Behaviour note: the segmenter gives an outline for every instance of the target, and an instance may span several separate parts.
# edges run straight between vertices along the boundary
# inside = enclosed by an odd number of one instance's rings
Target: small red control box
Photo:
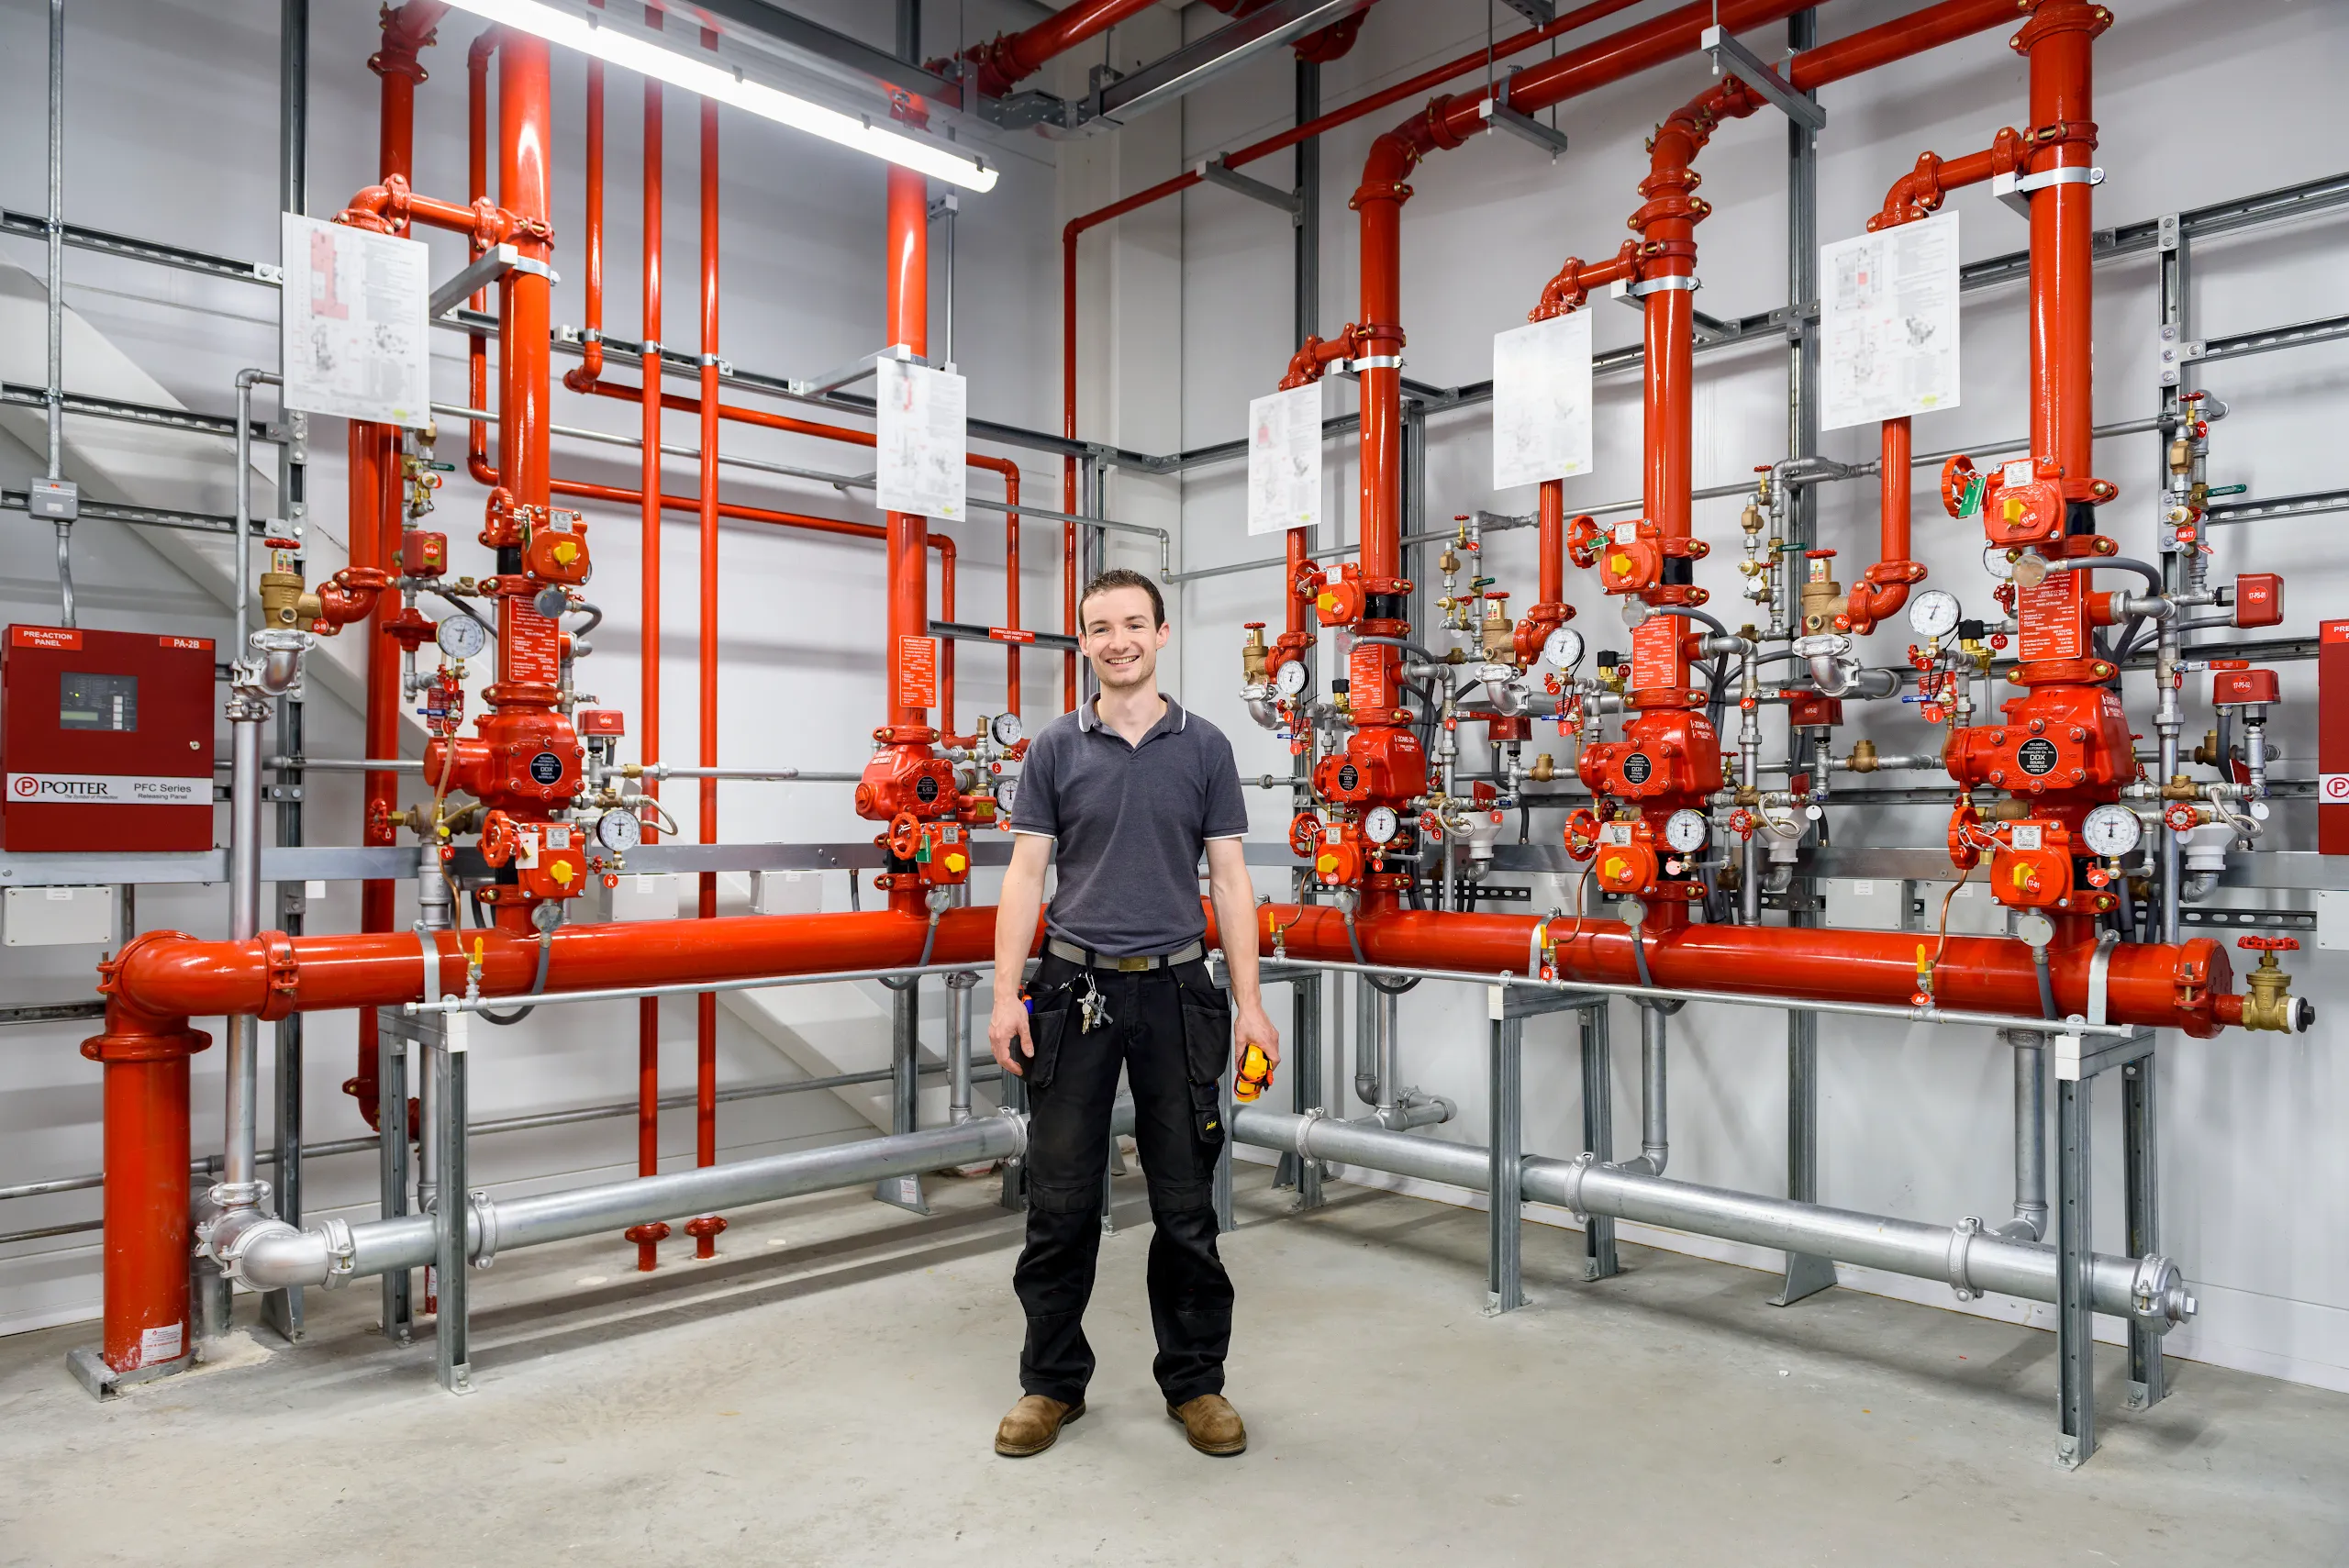
[[[2274,671],[2259,669],[2213,669],[2211,699],[2213,706],[2263,705],[2279,701],[2277,678]]]
[[[214,644],[209,639],[18,625],[8,627],[0,659],[0,846],[9,851],[162,851],[207,850],[213,845]]]

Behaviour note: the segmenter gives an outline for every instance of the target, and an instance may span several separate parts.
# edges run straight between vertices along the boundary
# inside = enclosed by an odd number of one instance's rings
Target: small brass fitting
[[[1555,762],[1551,752],[1544,751],[1537,754],[1528,775],[1532,781],[1547,783],[1555,778]]]
[[[1740,784],[1734,787],[1734,805],[1745,807],[1757,807],[1761,803],[1761,790],[1755,785]]]
[[[2198,786],[2188,775],[2179,773],[2173,776],[2161,791],[2161,797],[2166,800],[2196,800],[2199,795]]]
[[[1861,773],[1871,773],[1878,769],[1879,752],[1874,741],[1868,739],[1860,739],[1854,742],[1849,759],[1849,771]]]
[[[306,592],[302,577],[296,573],[270,571],[262,573],[257,585],[265,626],[280,629],[297,629],[318,617],[321,607],[317,595]]]
[[[1750,501],[1741,515],[1741,529],[1748,535],[1758,535],[1764,528],[1764,517],[1758,505]]]
[[[1265,639],[1264,624],[1250,623],[1242,650],[1243,684],[1263,685],[1267,680],[1268,648]]]
[[[1448,575],[1456,574],[1462,563],[1458,554],[1448,545],[1439,559],[1439,566],[1442,572]]]
[[[1514,626],[1497,601],[1488,601],[1491,606],[1482,626],[1481,641],[1484,656],[1488,661],[1514,661]]]
[[[2191,760],[2202,765],[2216,766],[2220,762],[2217,732],[2214,728],[2207,731],[2201,743],[2191,751]]]

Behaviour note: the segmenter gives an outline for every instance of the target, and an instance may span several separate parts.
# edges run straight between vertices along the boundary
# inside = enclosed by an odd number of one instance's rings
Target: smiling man
[[[1080,643],[1100,683],[1097,700],[1045,726],[1030,744],[1011,817],[1015,846],[999,906],[990,1045],[999,1065],[1026,1080],[1030,1101],[1027,1233],[1014,1284],[1027,1318],[1019,1399],[997,1429],[996,1452],[1021,1458],[1052,1447],[1063,1425],[1082,1415],[1095,1359],[1081,1325],[1095,1275],[1113,1101],[1122,1067],[1135,1103],[1135,1134],[1155,1222],[1146,1276],[1158,1351],[1152,1369],[1169,1411],[1198,1451],[1224,1457],[1245,1450],[1245,1427],[1221,1391],[1234,1294],[1217,1251],[1211,1181],[1225,1136],[1219,1086],[1225,1065],[1253,1042],[1276,1064],[1278,1035],[1260,1006],[1254,897],[1241,851],[1247,818],[1230,745],[1219,731],[1158,693],[1156,664],[1170,634],[1158,585],[1139,573],[1114,569],[1094,579],[1080,599]],[[1208,970],[1197,868],[1204,851],[1230,982],[1229,1002]],[[1059,868],[1044,955],[1027,1004],[1019,994],[1051,861]]]

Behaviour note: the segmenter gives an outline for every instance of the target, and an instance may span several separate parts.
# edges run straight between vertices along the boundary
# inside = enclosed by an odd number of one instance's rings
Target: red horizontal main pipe
[[[268,934],[250,941],[201,940],[181,932],[143,933],[105,967],[109,1047],[184,1032],[191,1017],[394,1006],[422,997],[422,964],[413,933]],[[547,994],[907,966],[922,956],[927,919],[892,910],[853,914],[755,916],[560,927],[548,940]],[[1911,1005],[1922,942],[1917,933],[1696,924],[1647,939],[1647,973],[1662,987],[1825,1001]],[[2111,951],[2108,978],[2110,1021],[2210,1035],[2241,1017],[2226,949],[2208,938],[2174,944],[2123,944]],[[1491,974],[1528,973],[1535,917],[1387,908],[1361,917],[1353,932],[1368,962]],[[1943,1009],[2039,1016],[2041,1004],[2030,949],[2007,938],[1950,937],[1934,970],[1933,1001]],[[529,992],[540,960],[540,940],[494,929],[436,934],[441,994],[462,993],[472,945],[482,944],[481,994],[506,998]],[[1616,921],[1546,921],[1558,979],[1623,984],[1642,983],[1629,928]],[[1257,910],[1259,949],[1299,958],[1348,962],[1357,954],[1343,915],[1334,907],[1267,904]],[[982,963],[991,955],[996,909],[980,906],[945,911],[929,949],[931,962]],[[2049,962],[2059,1013],[2085,1013],[2093,941],[2052,951]]]

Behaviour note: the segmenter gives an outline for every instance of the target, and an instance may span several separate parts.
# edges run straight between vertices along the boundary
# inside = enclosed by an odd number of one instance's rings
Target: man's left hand
[[[1276,1069],[1280,1062],[1279,1033],[1258,1003],[1251,1002],[1236,1007],[1233,1030],[1235,1073],[1244,1065],[1247,1048],[1252,1043],[1261,1050],[1273,1068]]]

